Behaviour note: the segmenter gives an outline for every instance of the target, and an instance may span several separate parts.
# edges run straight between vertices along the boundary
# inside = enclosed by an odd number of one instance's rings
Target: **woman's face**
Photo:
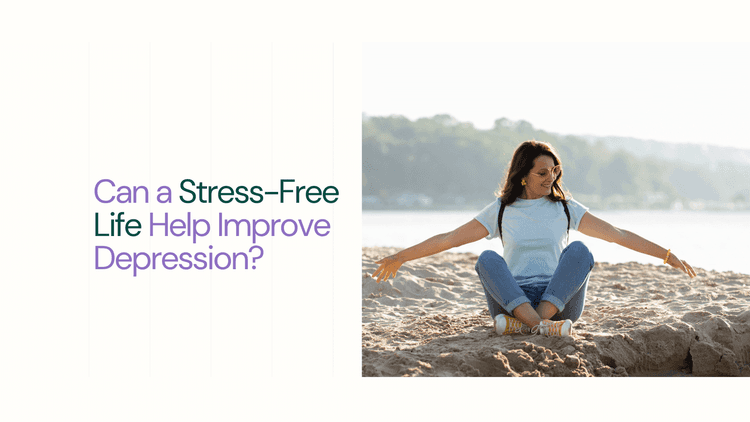
[[[538,199],[544,196],[551,195],[552,185],[560,173],[560,167],[555,165],[553,158],[546,155],[541,155],[534,160],[534,165],[525,179],[526,183],[524,193],[522,196],[523,199]]]

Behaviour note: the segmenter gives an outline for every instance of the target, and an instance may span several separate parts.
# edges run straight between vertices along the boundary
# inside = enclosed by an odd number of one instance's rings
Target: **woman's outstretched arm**
[[[403,263],[416,259],[432,255],[446,250],[482,239],[488,235],[487,229],[475,219],[450,232],[437,235],[409,248],[403,250],[394,255],[389,256],[376,262],[381,266],[373,273],[373,277],[377,277],[377,282],[393,277]]]
[[[623,246],[635,251],[658,258],[663,260],[667,255],[668,250],[632,232],[614,227],[609,223],[596,217],[590,213],[586,211],[579,224],[578,231],[592,237],[594,237]],[[670,253],[667,263],[673,267],[684,272],[692,278],[696,275],[692,267],[685,261],[681,261],[674,253]]]

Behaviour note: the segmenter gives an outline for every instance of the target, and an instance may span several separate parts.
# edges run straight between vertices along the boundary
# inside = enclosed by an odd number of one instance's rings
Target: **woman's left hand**
[[[676,255],[672,253],[667,260],[667,264],[687,274],[692,278],[696,276],[696,274],[692,267],[685,261],[679,259]]]

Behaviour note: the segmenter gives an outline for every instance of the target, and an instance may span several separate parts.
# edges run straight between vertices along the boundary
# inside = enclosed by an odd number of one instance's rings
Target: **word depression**
[[[181,202],[191,204],[196,202],[203,203],[213,203],[217,200],[225,204],[235,202],[243,204],[249,202],[256,204],[262,202],[266,196],[277,196],[280,204],[293,199],[295,203],[306,202],[316,204],[322,201],[331,204],[337,202],[339,193],[338,189],[334,186],[327,187],[296,185],[294,179],[280,179],[278,191],[265,191],[261,186],[239,186],[235,187],[227,186],[208,186],[199,181],[198,185],[193,179],[184,179],[180,184],[180,189],[183,193],[179,197]],[[149,201],[149,192],[146,186],[117,186],[111,179],[101,179],[95,186],[94,193],[97,200],[101,203],[138,203],[139,198],[147,204]],[[172,203],[171,190],[168,186],[162,186],[157,191],[157,201],[161,203]],[[111,190],[116,187],[115,192]]]

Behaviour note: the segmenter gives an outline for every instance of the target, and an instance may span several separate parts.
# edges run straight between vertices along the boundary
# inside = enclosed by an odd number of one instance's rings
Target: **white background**
[[[0,129],[4,233],[0,258],[0,416],[5,420],[288,420],[357,418],[366,420],[540,418],[561,414],[575,419],[620,419],[636,412],[701,418],[716,417],[736,403],[748,384],[742,380],[648,380],[554,380],[470,379],[414,380],[361,378],[360,324],[362,41],[547,41],[748,40],[743,11],[731,2],[688,8],[681,2],[631,2],[613,9],[598,2],[536,2],[527,6],[468,2],[462,9],[450,2],[291,2],[258,5],[183,3],[26,3],[23,9],[4,7],[0,15]],[[187,213],[213,218],[219,212],[247,218],[324,218],[333,222],[332,234],[325,238],[266,239],[257,271],[148,271],[135,278],[121,270],[93,270],[93,214],[120,211],[145,221],[149,212]],[[336,205],[279,204],[269,200],[257,205],[157,204],[153,196],[160,185],[176,188],[184,177],[217,185],[260,185],[271,191],[280,178],[293,178],[307,185],[336,185],[342,193]],[[93,185],[104,177],[123,185],[148,185],[152,196],[148,204],[102,205],[93,198]],[[106,241],[113,249],[137,251],[192,250],[189,240],[141,236]],[[247,242],[205,238],[195,248],[213,244],[229,252],[247,247]],[[689,405],[694,396],[705,406]]]

